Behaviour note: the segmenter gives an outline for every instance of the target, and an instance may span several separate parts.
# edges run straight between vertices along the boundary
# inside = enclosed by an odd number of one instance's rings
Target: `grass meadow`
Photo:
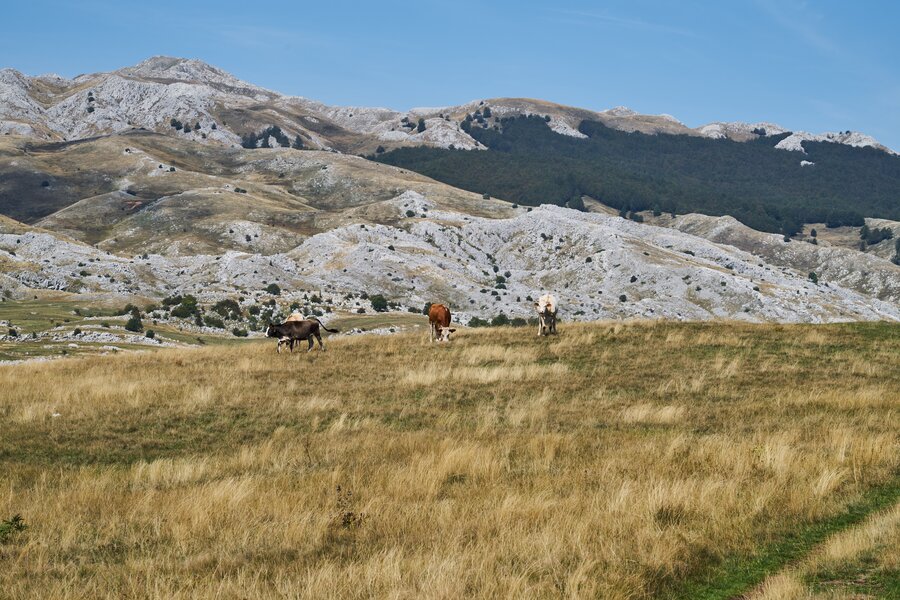
[[[275,354],[273,341],[76,358],[0,366],[0,521],[20,514],[27,529],[0,528],[0,595],[4,598],[224,598],[752,598],[759,599],[896,597],[900,561],[900,326],[885,324],[806,326],[639,322],[560,325],[560,336],[538,339],[531,328],[462,329],[451,344],[429,346],[426,333],[331,338],[326,353]]]

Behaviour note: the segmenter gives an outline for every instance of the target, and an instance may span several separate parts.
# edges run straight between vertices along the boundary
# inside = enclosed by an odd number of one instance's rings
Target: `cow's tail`
[[[311,320],[315,320],[325,331],[332,333],[339,333],[339,329],[330,329],[322,323],[319,319],[315,317],[311,317]]]

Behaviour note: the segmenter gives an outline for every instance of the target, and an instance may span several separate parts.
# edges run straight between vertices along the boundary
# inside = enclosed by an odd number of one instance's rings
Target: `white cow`
[[[539,297],[535,305],[539,318],[539,323],[538,336],[556,334],[556,317],[558,309],[558,304],[556,298],[551,294],[547,293]]]

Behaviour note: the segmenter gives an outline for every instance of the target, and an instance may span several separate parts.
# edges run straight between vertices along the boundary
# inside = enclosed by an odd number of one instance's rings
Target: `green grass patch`
[[[731,556],[699,577],[690,579],[684,584],[667,591],[664,597],[688,600],[725,600],[738,597],[761,583],[768,576],[801,559],[830,536],[860,523],[871,514],[889,507],[900,499],[900,473],[896,473],[891,481],[885,485],[871,489],[858,501],[849,505],[844,512],[784,534],[776,540],[763,545],[755,554]],[[897,583],[887,583],[885,589],[897,589]]]

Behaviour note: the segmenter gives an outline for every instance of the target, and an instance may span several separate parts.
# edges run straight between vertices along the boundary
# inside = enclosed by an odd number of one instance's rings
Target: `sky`
[[[132,65],[155,54],[198,58],[262,87],[331,104],[386,107],[403,110],[414,107],[451,105],[491,97],[532,97],[595,110],[624,105],[645,114],[669,113],[692,127],[715,121],[772,121],[789,129],[815,132],[852,130],[865,132],[900,151],[900,3],[886,0],[728,0],[492,1],[357,1],[257,0],[231,1],[32,0],[3,3],[0,67],[12,67],[30,75],[54,72],[67,77]]]

